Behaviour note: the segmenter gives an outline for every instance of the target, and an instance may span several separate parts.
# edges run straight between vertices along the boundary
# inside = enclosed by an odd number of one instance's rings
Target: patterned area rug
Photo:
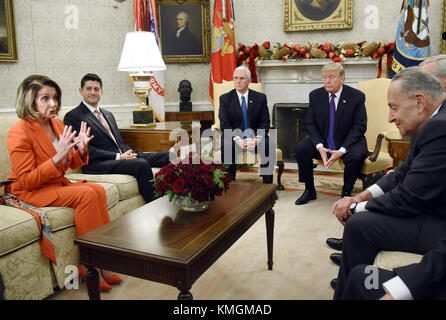
[[[341,193],[343,184],[343,174],[336,172],[316,172],[315,170],[314,179],[315,185],[317,192],[329,196],[334,196],[338,197]],[[282,175],[282,183],[285,187],[285,191],[291,192],[300,191],[304,191],[305,185],[298,180],[298,170],[286,170]],[[261,177],[259,175],[259,168],[248,167],[237,170],[237,180],[262,181]],[[355,194],[362,192],[362,181],[358,179],[356,182],[352,193]],[[274,175],[274,183],[277,183],[277,169]]]

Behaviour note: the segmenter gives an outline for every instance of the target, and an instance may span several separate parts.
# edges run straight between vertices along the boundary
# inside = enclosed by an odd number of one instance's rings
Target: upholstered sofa
[[[25,211],[4,205],[0,205],[0,270],[5,286],[5,299],[43,299],[51,295],[56,287],[64,288],[65,278],[70,274],[65,272],[67,266],[77,266],[79,262],[79,254],[78,247],[74,245],[73,240],[76,235],[73,217],[73,209],[65,207],[50,207],[44,208],[52,225],[52,237],[54,241],[57,266],[50,262],[40,251],[39,238],[39,228],[34,217]],[[111,221],[145,204],[144,200],[138,191],[137,181],[132,177],[127,175],[85,175],[78,171],[67,172],[67,178],[73,181],[85,180],[98,183],[105,187],[107,198],[107,204]],[[10,172],[10,160],[6,145],[7,134],[11,126],[18,121],[18,118],[0,118],[0,180],[6,180]],[[0,186],[0,195],[4,194],[4,188]]]

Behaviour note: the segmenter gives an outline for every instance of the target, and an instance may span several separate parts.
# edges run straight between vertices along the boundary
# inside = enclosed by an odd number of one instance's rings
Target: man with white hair
[[[275,141],[269,138],[270,117],[265,94],[252,90],[248,88],[251,78],[250,70],[244,66],[239,66],[234,71],[233,77],[234,81],[235,89],[227,93],[220,96],[220,107],[219,112],[220,128],[223,134],[221,141],[221,145],[222,163],[230,164],[229,172],[233,181],[236,177],[236,159],[238,154],[244,151],[254,151],[260,154],[261,159],[260,172],[263,178],[263,183],[272,183],[273,177],[273,172],[276,161],[275,156]]]
[[[189,15],[185,12],[180,12],[177,14],[176,23],[177,25],[175,31],[168,36],[167,39],[163,39],[163,55],[195,55],[202,54],[203,52],[201,43],[189,28],[189,23],[190,19]]]
[[[360,299],[373,298],[408,299],[446,299],[446,253],[443,240],[446,236],[445,192],[446,166],[446,114],[438,111],[444,108],[445,93],[439,81],[432,75],[418,67],[412,67],[402,71],[393,78],[388,91],[389,122],[394,122],[402,136],[413,136],[411,150],[405,162],[391,173],[383,177],[374,185],[356,196],[343,198],[333,205],[334,214],[344,226],[342,257],[339,273],[335,285],[336,289],[334,299]],[[364,280],[370,273],[371,268],[366,266],[372,264],[377,253],[382,250],[411,252],[424,255],[423,259],[420,263],[401,267],[388,271],[375,268],[378,275],[374,285]]]

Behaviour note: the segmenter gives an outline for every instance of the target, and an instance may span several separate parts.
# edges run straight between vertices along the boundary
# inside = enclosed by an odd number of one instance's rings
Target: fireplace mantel
[[[270,113],[275,103],[303,103],[308,102],[308,96],[310,91],[323,86],[321,70],[324,65],[332,61],[328,59],[310,59],[308,60],[289,60],[285,62],[270,60],[262,60],[256,62],[256,68],[259,82],[263,83],[263,91],[267,96]],[[345,84],[356,87],[358,82],[364,81],[376,78],[377,74],[377,60],[372,60],[368,58],[357,59],[348,59],[343,64],[345,72]]]

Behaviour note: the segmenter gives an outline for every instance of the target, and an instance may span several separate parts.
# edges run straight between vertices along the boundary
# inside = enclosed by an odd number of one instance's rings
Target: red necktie
[[[116,140],[107,122],[101,112],[97,109],[94,110],[99,120],[109,134],[110,136],[113,140],[118,148],[120,152],[121,153],[122,153]]]

